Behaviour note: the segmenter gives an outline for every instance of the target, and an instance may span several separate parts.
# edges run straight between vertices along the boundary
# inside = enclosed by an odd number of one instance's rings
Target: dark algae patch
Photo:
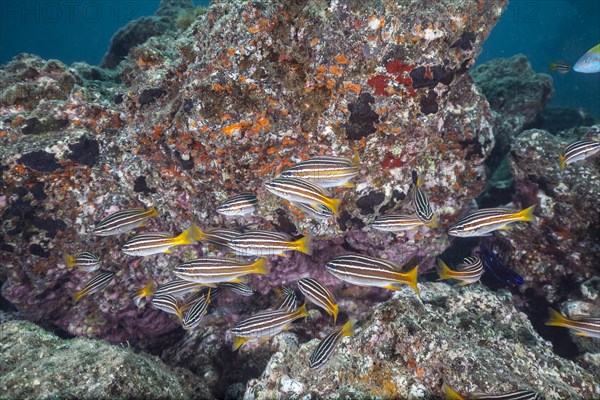
[[[139,193],[143,193],[146,195],[152,194],[157,192],[156,189],[148,187],[145,176],[140,176],[135,179],[134,184],[134,192]]]
[[[54,154],[43,151],[35,151],[22,155],[17,161],[21,164],[38,171],[47,172],[52,172],[63,167],[62,165],[58,163],[56,158]]]
[[[100,153],[98,141],[89,138],[83,135],[78,142],[69,146],[69,150],[72,152],[66,157],[70,160],[77,163],[87,165],[91,167],[98,163]]]
[[[375,100],[369,93],[362,93],[359,97],[358,101],[349,104],[349,109],[351,113],[348,121],[345,125],[346,133],[346,137],[350,140],[358,140],[371,134],[377,132],[374,124],[379,122],[379,116],[375,113],[371,107]]]

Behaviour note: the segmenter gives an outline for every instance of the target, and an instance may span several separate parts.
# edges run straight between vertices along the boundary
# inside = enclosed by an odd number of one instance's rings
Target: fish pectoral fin
[[[587,337],[589,336],[585,333],[580,331],[572,331],[572,334],[578,336],[583,337]]]
[[[343,184],[342,183],[341,187],[348,188],[352,188],[356,187],[356,184],[348,182],[347,182]]]
[[[173,253],[173,251],[169,249],[167,249],[162,252],[165,254],[169,254]]]
[[[401,290],[402,286],[398,284],[390,284],[383,287],[386,288],[386,289],[396,291]]]

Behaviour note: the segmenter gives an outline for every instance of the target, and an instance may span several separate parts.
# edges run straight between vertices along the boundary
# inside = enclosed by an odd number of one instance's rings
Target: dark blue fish
[[[505,257],[502,256],[502,253],[494,242],[482,241],[477,252],[484,266],[497,281],[501,282],[504,286],[520,285],[524,283],[524,279],[517,273],[508,267]]]

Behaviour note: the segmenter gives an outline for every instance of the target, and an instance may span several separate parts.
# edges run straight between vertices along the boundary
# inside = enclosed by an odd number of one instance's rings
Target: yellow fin
[[[402,280],[412,288],[420,299],[420,293],[417,284],[417,279],[419,266],[417,264],[414,268],[407,272],[402,274],[403,276]]]
[[[234,336],[234,340],[232,350],[235,351],[239,348],[246,342],[250,339],[245,337]]]
[[[358,151],[355,151],[353,158],[353,160],[354,166],[358,167],[359,165],[360,159]]]
[[[434,214],[431,221],[424,225],[432,228],[436,228],[438,227],[438,223],[437,216]]]
[[[331,198],[326,198],[325,203],[326,206],[333,212],[335,216],[339,216],[339,207],[341,203],[341,199]]]
[[[136,293],[136,297],[143,297],[150,296],[154,294],[156,290],[156,284],[152,281],[150,281],[141,290]]]
[[[559,162],[561,171],[564,171],[566,167],[567,166],[566,161],[565,155],[561,153],[560,155],[559,153]]]
[[[279,288],[273,288],[273,291],[278,298],[282,298],[283,296],[283,291]]]
[[[341,187],[348,188],[352,188],[356,186],[354,183],[347,182],[343,184],[342,183]]]
[[[453,272],[441,258],[438,258],[437,263],[438,268],[437,269],[438,274],[441,280],[449,279],[453,279],[452,272]]]
[[[174,243],[179,245],[192,244],[199,240],[203,240],[206,236],[205,233],[196,225],[194,224],[191,226],[174,239]]]
[[[549,307],[548,310],[549,315],[549,319],[544,324],[550,326],[569,327],[569,324],[570,320],[569,320],[561,314],[552,308]]]
[[[306,303],[304,303],[301,307],[297,309],[297,310],[293,312],[296,313],[297,318],[301,318],[309,316],[308,315],[307,309],[306,307]]]
[[[269,271],[266,258],[260,258],[252,264],[251,265],[252,269],[252,273],[260,274],[264,275],[269,274],[270,271]]]
[[[227,282],[236,283],[244,283],[248,281],[243,277],[237,277],[230,280]]]
[[[151,218],[159,215],[159,213],[155,206],[153,205],[148,211],[149,214],[148,217]]]
[[[336,324],[337,316],[338,316],[339,308],[337,304],[333,304],[331,310],[328,310],[328,311],[332,316],[333,314],[334,321],[334,325]]]
[[[63,260],[67,268],[71,268],[75,267],[76,263],[76,259],[73,256],[66,253],[63,253]]]
[[[534,221],[535,217],[533,213],[534,209],[536,205],[535,204],[517,213],[517,216],[519,220],[524,221]]]
[[[78,302],[87,292],[86,288],[85,290],[84,288],[83,290],[75,292],[73,295],[73,300],[76,302]]]
[[[464,398],[455,391],[449,387],[449,386],[444,383],[442,388],[445,394],[445,400],[464,400]]]
[[[294,248],[295,249],[308,255],[312,255],[312,252],[310,244],[311,241],[309,235],[307,235],[293,242]]]
[[[167,249],[162,252],[165,254],[169,254],[173,253],[173,250],[169,249]]]
[[[355,320],[353,319],[349,319],[342,327],[340,332],[342,336],[354,336],[355,332]]]

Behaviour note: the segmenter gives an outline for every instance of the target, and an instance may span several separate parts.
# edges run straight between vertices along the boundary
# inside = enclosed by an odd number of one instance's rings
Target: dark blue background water
[[[75,61],[85,61],[91,64],[99,64],[115,31],[132,19],[154,14],[160,0],[0,0],[0,63],[4,63],[20,52],[30,52],[46,58],[55,58],[69,64]],[[490,36],[479,59],[478,64],[497,57],[509,57],[520,52],[528,56],[536,72],[549,72],[549,62],[564,59],[572,64],[589,49],[600,42],[600,0],[513,0]],[[600,74],[569,73],[565,75],[553,74],[555,95],[552,105],[581,109],[600,117]],[[195,0],[196,5],[207,4],[206,0]]]

